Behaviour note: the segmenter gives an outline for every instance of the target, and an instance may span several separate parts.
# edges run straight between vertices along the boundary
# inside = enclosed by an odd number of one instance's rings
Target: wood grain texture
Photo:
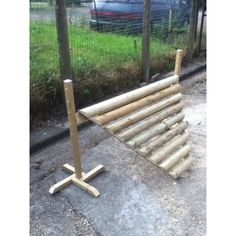
[[[178,162],[190,153],[191,149],[190,145],[186,145],[182,147],[178,150],[178,151],[166,158],[159,166],[161,168],[165,170],[166,171],[167,171],[175,166]]]
[[[176,53],[176,57],[175,68],[175,76],[176,74],[179,78],[181,71],[181,65],[182,61],[183,51],[184,50],[178,49]]]
[[[95,115],[100,115],[120,107],[137,100],[152,94],[168,87],[172,84],[176,83],[178,80],[178,76],[174,75],[174,76],[169,77],[160,81],[156,82],[141,88],[139,88],[129,92],[115,97],[99,103],[83,109],[79,110],[79,112],[89,118]]]
[[[159,102],[155,104],[145,108],[142,110],[132,114],[131,115],[124,118],[113,123],[113,124],[106,126],[107,129],[112,132],[115,133],[137,122],[159,111],[163,109],[180,101],[182,97],[183,96],[179,93],[177,94],[172,96],[168,98],[164,99]]]
[[[169,175],[176,179],[186,170],[188,169],[193,162],[193,158],[191,157],[189,157],[185,159],[173,169],[169,172]]]
[[[49,191],[50,194],[53,194],[59,191],[67,186],[72,183],[72,179],[76,176],[75,175],[76,174],[71,175],[68,177],[60,181],[52,186]]]
[[[78,112],[77,111],[76,116],[77,125],[80,125],[86,122],[87,120],[88,122],[88,118],[87,118]]]
[[[82,189],[86,191],[90,194],[95,197],[98,197],[100,194],[98,190],[94,187],[83,181],[82,180],[75,177],[75,178],[72,179],[72,182],[78,186]]]
[[[74,96],[73,89],[73,85],[71,80],[66,80],[64,81],[64,85],[66,104],[68,117],[69,123],[70,135],[71,139],[72,151],[74,162],[75,170],[75,174],[77,178],[81,178],[82,177],[82,173],[80,157],[80,148],[77,130],[77,122],[75,113]]]
[[[187,126],[187,122],[183,121],[184,117],[183,109],[182,96],[180,92],[179,77],[182,55],[182,50],[177,50],[176,63],[175,71],[176,75],[141,88],[132,91],[81,110],[77,113],[81,117],[77,118],[77,122],[82,122],[88,119],[104,128],[112,135],[125,144],[156,166],[163,170],[173,178],[178,178],[179,175],[190,166],[189,155],[191,148],[187,143],[190,134],[186,130]],[[99,167],[98,170],[93,170],[85,175],[82,171],[82,176],[77,182],[78,186],[83,178],[92,178],[98,172],[103,170],[103,167]],[[98,193],[93,188],[89,190],[91,194],[97,195]],[[71,172],[74,168],[67,169]],[[86,190],[86,185],[82,186]]]
[[[170,127],[179,122],[183,120],[184,116],[185,115],[181,112],[174,116],[167,119],[168,120],[162,121],[162,122],[155,125],[139,134],[129,141],[128,140],[128,144],[134,147],[138,147],[139,146],[143,143],[147,141],[157,135],[159,135],[163,133],[169,129]]]
[[[165,97],[170,96],[168,95],[174,94],[180,91],[180,86],[181,85],[177,84],[153,94],[146,97],[138,100],[116,109],[97,117],[93,118],[98,124],[102,125],[116,119],[121,117],[132,112],[137,110],[143,107],[151,104],[160,100]]]
[[[182,122],[176,126],[172,129],[166,132],[160,136],[155,137],[147,142],[143,144],[143,147],[139,149],[139,151],[142,155],[146,156],[150,154],[153,150],[157,149],[167,142],[168,141],[173,138],[177,135],[181,134],[187,127],[187,122]]]
[[[174,137],[173,139],[163,145],[163,146],[152,153],[151,156],[148,157],[149,160],[155,164],[159,163],[161,161],[165,158],[166,158],[168,154],[174,150],[179,147],[181,147],[182,144],[186,143],[189,136],[189,134],[186,130],[184,133],[179,136]]]
[[[128,128],[124,131],[121,133],[117,134],[117,135],[121,140],[126,141],[127,141],[137,135],[141,132],[151,127],[157,123],[178,112],[182,110],[183,108],[183,103],[179,102],[179,103],[170,106],[166,108],[161,111],[156,113],[148,118],[137,124]]]

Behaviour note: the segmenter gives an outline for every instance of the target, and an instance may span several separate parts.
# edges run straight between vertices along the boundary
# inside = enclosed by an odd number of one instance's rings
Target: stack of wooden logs
[[[85,117],[98,124],[104,128],[118,139],[133,149],[143,157],[166,172],[174,178],[178,178],[182,172],[189,168],[193,160],[189,155],[191,148],[187,143],[189,134],[186,130],[187,126],[187,122],[182,119],[184,119],[182,98],[180,91],[179,78],[177,74],[173,76],[121,95],[94,105],[80,110],[77,114],[78,119]]]

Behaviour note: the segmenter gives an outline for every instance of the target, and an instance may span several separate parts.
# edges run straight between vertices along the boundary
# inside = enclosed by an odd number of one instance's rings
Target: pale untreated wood
[[[193,162],[193,158],[192,157],[188,157],[185,159],[173,169],[172,170],[168,172],[170,176],[171,176],[176,179],[186,170],[188,169]]]
[[[151,84],[146,86],[118,96],[86,108],[80,110],[78,111],[88,118],[95,115],[100,115],[132,102],[147,96],[168,87],[172,84],[176,83],[178,80],[178,76],[174,75],[172,76],[157,82]]]
[[[100,194],[98,190],[94,187],[83,181],[82,180],[75,177],[75,178],[72,179],[72,182],[77,185],[82,189],[86,191],[90,194],[94,196],[94,197],[98,197]]]
[[[186,130],[184,133],[179,136],[177,136],[168,142],[166,143],[149,157],[148,158],[149,160],[155,164],[159,163],[162,160],[171,152],[182,145],[182,144],[186,143],[189,136],[189,134]]]
[[[143,110],[137,112],[130,115],[107,126],[106,127],[110,132],[115,133],[147,117],[167,107],[180,101],[182,97],[183,96],[179,93],[168,98],[166,98],[155,104],[143,109]]]
[[[72,183],[72,180],[75,176],[75,174],[73,174],[57,183],[52,186],[49,191],[50,194],[53,194],[59,191],[65,187]]]
[[[64,81],[67,109],[71,138],[73,155],[75,164],[75,167],[64,163],[63,168],[72,174],[72,175],[52,186],[49,193],[53,194],[69,184],[74,183],[91,194],[96,197],[100,194],[96,188],[86,183],[86,182],[105,169],[102,164],[87,173],[83,173],[81,169],[79,145],[77,129],[77,125],[90,120],[101,125],[121,141],[128,145],[133,149],[155,165],[164,170],[174,178],[178,177],[181,172],[186,169],[189,164],[187,159],[190,151],[190,146],[186,145],[182,147],[187,141],[189,134],[185,130],[187,126],[187,122],[183,122],[184,114],[180,111],[184,108],[181,102],[182,95],[179,92],[180,88],[177,75],[176,75],[164,81],[158,82],[146,87],[125,94],[85,109],[88,113],[79,112],[75,113],[72,81],[68,80]],[[130,95],[127,101],[127,94]],[[186,159],[187,161],[181,162]]]
[[[173,12],[171,8],[169,11],[169,15],[168,28],[168,32],[170,33],[172,29],[172,14]]]
[[[170,128],[170,127],[184,119],[184,115],[181,111],[181,113],[179,113],[173,117],[168,118],[166,121],[163,121],[144,131],[136,136],[128,142],[128,144],[134,147],[138,147],[139,146],[143,143],[147,141],[153,137],[161,134]]]
[[[165,143],[177,135],[181,134],[187,127],[187,122],[181,122],[181,123],[177,125],[177,126],[161,135],[162,136],[157,136],[157,138],[154,138],[149,141],[148,142],[143,144],[143,147],[139,149],[139,151],[142,155],[146,156],[151,153],[154,149],[158,149],[160,147]]]
[[[75,174],[77,178],[81,178],[82,176],[81,164],[80,157],[80,147],[78,138],[77,127],[77,122],[75,113],[74,96],[73,89],[73,85],[71,80],[65,80],[64,83],[65,96],[66,100],[67,111],[69,123],[70,133],[72,148],[73,157],[74,161],[75,169]]]
[[[82,180],[84,181],[88,181],[94,177],[98,174],[105,170],[105,166],[101,165],[98,165],[98,166],[88,172],[82,176]]]
[[[183,112],[181,112],[179,113],[174,116],[169,118],[164,121],[163,120],[163,124],[165,124],[167,128],[168,128],[175,124],[176,123],[177,123],[182,120],[183,120],[185,116]]]
[[[84,116],[78,112],[77,111],[76,116],[77,125],[80,125],[86,122],[87,121],[89,120]]]
[[[90,185],[85,182],[88,181],[94,177],[98,174],[105,170],[105,168],[103,165],[99,165],[87,173],[86,174],[82,172],[82,176],[80,179],[76,178],[75,172],[75,168],[67,163],[63,165],[63,169],[73,174],[59,182],[51,187],[49,191],[52,195],[53,194],[57,192],[71,183],[74,183],[87,192],[96,197],[100,195],[100,194],[97,189]]]
[[[86,182],[87,181],[88,181],[94,177],[98,174],[105,170],[105,166],[101,165],[99,165],[87,173],[86,174],[82,172],[82,176],[81,180]],[[63,165],[63,169],[73,174],[75,172],[75,168],[67,163]]]
[[[167,171],[173,167],[173,166],[190,153],[191,149],[190,145],[186,145],[182,147],[176,152],[163,161],[159,166],[161,168],[165,170],[166,171]]]
[[[118,137],[123,141],[126,141],[132,138],[136,135],[147,129],[151,127],[155,124],[176,113],[182,110],[183,108],[183,103],[179,103],[168,107],[144,120],[140,123],[136,124],[137,125],[132,126],[123,132],[119,134],[118,133]]]
[[[180,86],[181,85],[177,84],[153,94],[141,99],[126,105],[116,109],[97,117],[93,118],[98,124],[102,125],[116,119],[121,117],[134,111],[138,110],[138,109],[151,104],[160,100],[163,98],[176,93],[180,91]]]
[[[64,170],[72,174],[75,172],[75,168],[72,166],[66,163],[64,164],[62,165],[64,166],[62,166]],[[84,175],[83,171],[82,173],[82,177]]]
[[[150,51],[151,31],[151,17],[152,19],[151,12],[152,14],[151,5],[152,0],[146,0],[143,2],[143,6],[144,10],[142,16],[143,14],[142,35],[142,55],[141,60],[142,76],[144,82],[149,83],[150,62]]]
[[[181,70],[181,65],[182,59],[183,51],[184,50],[178,49],[176,53],[176,57],[175,68],[175,76],[176,74],[179,78]]]

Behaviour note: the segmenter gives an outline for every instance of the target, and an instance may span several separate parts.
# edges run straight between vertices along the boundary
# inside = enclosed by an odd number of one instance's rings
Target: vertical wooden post
[[[179,78],[181,70],[181,66],[182,60],[183,50],[179,49],[178,49],[176,53],[175,69],[174,73],[177,75],[178,75]]]
[[[145,0],[144,3],[143,25],[142,46],[142,76],[144,82],[149,83],[150,62],[150,42],[151,24],[151,0]]]
[[[73,182],[75,184],[92,195],[92,196],[97,197],[100,195],[99,191],[95,188],[87,183],[85,183],[94,177],[105,169],[103,165],[99,165],[87,173],[82,172],[80,156],[80,150],[79,139],[77,129],[77,122],[75,110],[74,97],[73,87],[72,80],[66,79],[68,80],[64,80],[64,85],[66,104],[69,123],[70,134],[72,147],[72,153],[74,161],[74,167],[68,164],[63,165],[64,170],[65,170],[72,174],[68,177],[60,181],[55,184],[49,189],[49,194],[53,194],[59,191]]]
[[[56,0],[56,4],[55,8],[56,14],[57,37],[58,43],[59,59],[60,67],[60,76],[62,81],[65,79],[73,79],[72,76],[72,71],[70,54],[69,45],[68,32],[67,19],[65,3],[65,0]]]
[[[197,19],[198,1],[196,0],[192,0],[191,12],[190,17],[190,22],[188,31],[187,42],[187,58],[192,59],[194,53],[194,49],[195,35],[197,24]]]
[[[197,8],[195,14],[196,14],[195,19],[195,26],[194,39],[196,43],[197,38],[198,24],[198,17],[199,13],[200,1],[202,0],[197,0]]]
[[[198,37],[198,45],[197,43],[198,48],[197,49],[198,53],[200,52],[201,48],[202,36],[203,28],[205,13],[205,0],[202,0],[202,11],[201,20],[200,29]]]
[[[172,16],[173,12],[171,8],[169,11],[169,20],[168,24],[169,22],[168,27],[168,32],[170,33],[172,29]]]
[[[76,178],[80,178],[82,177],[82,173],[80,157],[80,148],[77,129],[77,124],[75,111],[74,96],[73,89],[73,85],[71,80],[64,80],[64,86],[66,102],[68,118],[69,122],[70,134],[72,146],[72,152],[74,161],[75,171]]]

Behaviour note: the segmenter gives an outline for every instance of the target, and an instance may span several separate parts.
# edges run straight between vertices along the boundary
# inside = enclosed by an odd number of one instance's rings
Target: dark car
[[[91,28],[100,29],[106,27],[106,26],[111,27],[115,26],[122,27],[122,26],[129,27],[138,31],[142,29],[143,21],[144,4],[144,0],[94,0],[91,5],[90,11],[91,17],[90,24]],[[160,22],[167,21],[169,16],[170,5],[168,0],[152,0],[151,3],[151,21],[152,25]]]

